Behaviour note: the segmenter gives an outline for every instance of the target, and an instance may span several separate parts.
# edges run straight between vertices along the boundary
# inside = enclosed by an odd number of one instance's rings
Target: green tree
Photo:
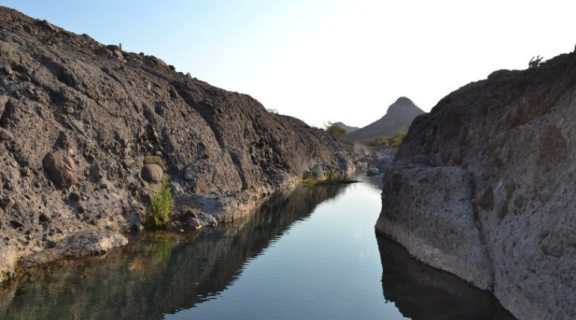
[[[337,125],[330,122],[329,121],[326,125],[325,123],[326,131],[328,132],[334,136],[339,139],[343,138],[346,134],[346,130],[343,128]]]
[[[169,220],[172,212],[175,206],[175,201],[172,196],[170,188],[168,184],[168,180],[165,176],[162,180],[161,186],[158,193],[151,195],[150,200],[149,206],[147,212],[147,226],[155,228],[159,228],[164,226]]]

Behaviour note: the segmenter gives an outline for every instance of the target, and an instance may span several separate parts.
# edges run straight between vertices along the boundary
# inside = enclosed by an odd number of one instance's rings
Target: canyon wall
[[[444,97],[430,113],[416,118],[398,151],[392,168],[384,175],[383,202],[382,211],[376,226],[377,231],[399,242],[415,257],[428,264],[450,272],[483,289],[490,291],[519,319],[576,319],[576,283],[573,272],[576,261],[576,138],[576,53],[559,55],[537,67],[521,71],[500,70],[493,73],[485,80],[471,83]]]

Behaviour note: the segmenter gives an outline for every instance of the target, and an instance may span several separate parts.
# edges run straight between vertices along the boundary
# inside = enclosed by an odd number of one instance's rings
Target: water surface
[[[374,234],[374,226],[381,207],[379,178],[363,178],[364,182],[341,188],[300,188],[290,194],[277,193],[259,213],[249,218],[212,229],[182,235],[161,233],[142,233],[133,237],[127,247],[111,252],[106,256],[64,261],[45,267],[23,271],[17,280],[0,286],[0,319],[407,319],[508,319],[508,315],[492,297],[447,274],[425,266],[412,259],[403,248]]]

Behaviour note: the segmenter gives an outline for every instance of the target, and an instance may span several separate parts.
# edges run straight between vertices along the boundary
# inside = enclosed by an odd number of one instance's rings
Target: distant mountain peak
[[[378,137],[389,136],[400,131],[406,131],[415,117],[426,112],[416,106],[409,98],[402,96],[397,99],[394,103],[389,106],[386,113],[383,117],[367,126],[348,134],[348,138],[353,141],[366,142]]]
[[[389,106],[387,112],[405,109],[406,108],[414,108],[419,110],[423,112],[423,111],[416,106],[409,98],[405,97],[399,97],[393,104]]]
[[[409,103],[414,104],[410,99],[404,96],[402,96],[398,98],[395,103]]]

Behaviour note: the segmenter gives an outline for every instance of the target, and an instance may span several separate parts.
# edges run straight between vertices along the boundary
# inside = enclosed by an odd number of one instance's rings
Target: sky
[[[526,69],[531,58],[538,54],[546,59],[573,51],[576,43],[576,1],[516,1],[496,0],[475,1],[301,0],[167,0],[163,1],[73,0],[0,0],[0,5],[11,7],[34,18],[43,19],[77,34],[85,33],[103,44],[122,44],[123,50],[156,56],[181,71],[223,89],[251,95],[268,109],[299,118],[313,126],[322,127],[327,123],[341,121],[348,125],[362,127],[382,117],[391,103],[401,96],[408,97],[423,110],[430,111],[441,98],[470,82],[485,79],[491,72],[502,69]]]

